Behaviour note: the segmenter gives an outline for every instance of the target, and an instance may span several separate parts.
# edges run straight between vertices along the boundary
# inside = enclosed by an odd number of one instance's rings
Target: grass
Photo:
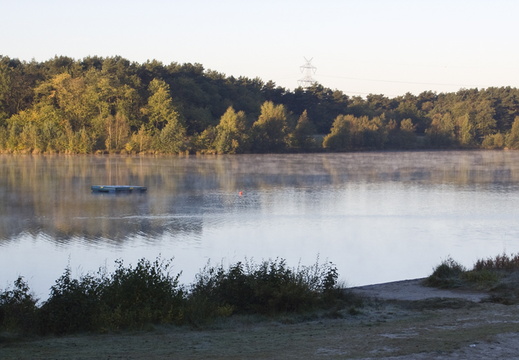
[[[222,266],[208,266],[196,276],[195,282],[189,286],[179,285],[179,275],[170,274],[171,262],[157,258],[154,262],[142,258],[135,266],[125,264],[121,261],[116,262],[116,270],[112,273],[100,270],[96,273],[85,275],[77,279],[71,278],[71,271],[67,268],[51,288],[49,299],[41,304],[35,299],[23,278],[19,277],[14,283],[14,287],[0,292],[0,333],[18,334],[61,335],[82,332],[95,332],[99,333],[129,329],[143,330],[149,328],[151,324],[157,324],[199,327],[209,325],[232,316],[254,316],[279,317],[313,313],[340,314],[340,309],[349,308],[352,314],[362,304],[339,288],[337,281],[338,275],[336,267],[331,263],[321,264],[317,261],[314,265],[290,268],[283,259],[269,260],[256,264],[251,261],[239,262],[226,268]]]

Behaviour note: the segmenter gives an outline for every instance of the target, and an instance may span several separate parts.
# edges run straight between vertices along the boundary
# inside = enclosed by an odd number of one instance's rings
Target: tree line
[[[316,84],[306,89],[299,87],[292,91],[257,78],[235,77],[206,69],[200,64],[164,64],[154,60],[139,64],[120,57],[89,57],[79,60],[61,56],[42,62],[26,62],[0,55],[0,151],[7,153],[65,153],[69,154],[108,153],[216,153],[220,154],[415,149],[483,148],[488,149],[519,148],[519,89],[508,87],[477,89],[464,89],[451,93],[424,92],[416,96],[409,93],[392,99],[383,95],[351,96]]]

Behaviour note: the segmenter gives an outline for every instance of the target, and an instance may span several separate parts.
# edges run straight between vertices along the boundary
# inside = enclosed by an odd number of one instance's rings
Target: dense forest
[[[220,154],[377,150],[391,149],[480,148],[490,149],[519,148],[519,89],[508,87],[477,89],[461,89],[454,93],[436,93],[428,90],[416,96],[410,93],[394,98],[374,94],[351,97],[318,84],[306,89],[300,88],[291,91],[258,78],[234,77],[206,69],[200,64],[164,64],[155,60],[141,64],[119,57],[88,57],[80,60],[59,56],[44,62],[26,62],[0,55],[0,153],[166,153],[170,154],[193,153],[216,153]]]

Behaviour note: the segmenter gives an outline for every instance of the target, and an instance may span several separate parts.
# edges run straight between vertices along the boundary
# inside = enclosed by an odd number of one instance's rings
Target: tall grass
[[[135,266],[125,266],[122,261],[116,261],[116,270],[110,274],[102,269],[96,273],[84,275],[77,279],[72,278],[70,269],[66,268],[63,274],[51,288],[49,298],[39,306],[22,277],[16,280],[12,289],[7,289],[0,293],[0,331],[46,334],[64,334],[85,331],[110,331],[122,329],[139,329],[151,324],[164,323],[178,325],[188,324],[198,326],[218,318],[239,314],[256,314],[269,315],[307,311],[332,305],[344,300],[343,291],[337,287],[337,268],[331,263],[321,264],[317,261],[313,266],[289,268],[283,259],[264,261],[258,264],[248,261],[235,263],[226,268],[222,266],[206,266],[196,277],[194,283],[188,286],[178,284],[180,274],[172,275],[170,271],[172,262],[158,258],[152,262],[141,258]]]
[[[476,262],[473,269],[479,271],[484,270],[505,270],[510,271],[519,269],[519,254],[515,254],[507,255],[503,253],[503,254],[495,256],[494,258],[481,259]]]

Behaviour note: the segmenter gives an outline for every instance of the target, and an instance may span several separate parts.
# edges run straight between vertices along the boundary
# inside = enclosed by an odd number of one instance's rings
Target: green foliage
[[[351,143],[351,124],[354,117],[353,115],[339,115],[334,121],[330,133],[326,135],[323,141],[323,147],[329,149],[333,151],[343,151],[350,150],[354,147]]]
[[[216,138],[214,142],[214,146],[217,152],[221,154],[232,154],[243,153],[248,150],[247,121],[245,113],[242,111],[236,112],[233,107],[229,107],[225,113],[221,117],[220,122],[216,128]]]
[[[19,332],[26,333],[33,330],[37,323],[37,306],[36,308],[37,301],[31,293],[29,288],[23,277],[19,277],[14,283],[14,289],[8,289],[0,293],[0,330],[2,331]]]
[[[334,121],[331,131],[323,140],[323,147],[327,148],[334,151],[342,151],[364,149],[383,149],[387,141],[387,134],[379,116],[370,120],[367,116],[358,117],[351,115],[339,115]]]
[[[97,326],[96,322],[100,309],[99,295],[103,287],[103,279],[99,279],[89,275],[85,276],[78,280],[71,277],[71,271],[68,267],[64,273],[51,288],[50,298],[43,305],[40,312],[41,322],[40,333],[48,333],[61,334],[82,331],[89,331],[94,330]]]
[[[294,269],[287,267],[285,260],[276,259],[263,262],[259,264],[239,262],[224,270],[223,266],[215,267],[208,266],[197,276],[196,281],[191,290],[190,304],[195,305],[187,315],[192,323],[196,323],[219,316],[222,312],[229,315],[233,313],[242,314],[271,314],[302,311],[312,309],[324,303],[325,299],[336,298],[340,294],[336,293],[338,273],[334,265],[330,263],[324,264],[317,263],[313,266]]]
[[[124,267],[122,261],[117,261],[118,266],[114,273],[104,281],[103,288],[100,296],[102,324],[110,328],[121,328],[136,327],[149,323],[179,323],[182,318],[182,310],[184,298],[184,293],[178,282],[179,274],[175,276],[170,275],[169,270],[171,262],[163,261],[159,258],[153,262],[143,259],[139,260],[135,267]]]
[[[406,118],[399,123],[399,128],[395,120],[391,120],[387,127],[389,133],[388,136],[388,146],[399,149],[411,149],[416,147],[417,138],[416,133],[416,126],[410,118]]]
[[[485,136],[482,143],[482,147],[486,149],[500,149],[504,148],[505,144],[505,137],[502,133],[498,132],[498,133]]]
[[[514,88],[462,89],[455,93],[435,93],[428,90],[416,96],[409,93],[392,99],[380,94],[350,97],[337,90],[331,90],[317,83],[306,89],[298,88],[291,92],[268,80],[228,77],[215,71],[207,70],[200,64],[163,64],[154,60],[138,64],[119,57],[88,57],[79,61],[61,55],[42,63],[21,61],[0,55],[0,151],[16,153],[102,153],[108,152],[152,153],[223,153],[307,151],[321,151],[322,146],[313,139],[324,138],[323,147],[331,151],[349,151],[383,149],[438,148],[519,148],[519,125],[514,125],[519,114],[519,90]],[[301,114],[298,121],[293,121],[293,114]]]
[[[168,84],[161,80],[153,79],[149,86],[150,97],[148,99],[148,104],[145,112],[149,118],[148,122],[156,128],[160,130],[168,123],[177,123],[179,120],[179,114],[174,108],[172,99],[170,93],[170,88]]]
[[[156,148],[159,152],[173,154],[177,154],[182,152],[185,150],[186,136],[186,131],[182,124],[176,119],[171,119],[166,125],[160,132],[158,139],[158,144]]]
[[[135,266],[124,266],[123,261],[116,261],[116,270],[110,274],[102,269],[95,274],[82,275],[78,280],[72,277],[70,268],[66,268],[64,273],[51,288],[50,297],[38,308],[37,302],[30,293],[27,285],[20,276],[15,283],[15,288],[0,292],[0,331],[46,334],[64,334],[88,331],[104,332],[125,329],[140,329],[151,324],[189,324],[197,326],[222,317],[228,317],[234,314],[254,314],[269,315],[298,312],[320,308],[354,305],[359,306],[358,301],[349,300],[337,283],[338,275],[336,267],[331,263],[321,264],[317,261],[313,266],[290,269],[284,260],[265,261],[259,264],[238,262],[225,269],[221,267],[207,267],[197,276],[194,284],[187,288],[179,284],[179,274],[175,276],[170,275],[171,262],[158,258],[152,262],[141,258]]]
[[[151,323],[171,323],[180,322],[182,315],[182,307],[184,299],[184,293],[178,282],[178,275],[174,277],[169,274],[170,263],[157,259],[153,263],[142,258],[135,267],[124,267],[122,261],[116,261],[118,266],[114,273],[109,275],[100,272],[95,276],[91,274],[83,276],[79,279],[73,279],[69,267],[51,289],[50,297],[42,306],[40,312],[41,320],[40,329],[42,333],[53,333],[58,334],[82,331],[105,330],[113,330],[125,328],[135,328]]]
[[[497,284],[501,277],[501,275],[495,271],[490,270],[486,269],[478,270],[467,271],[462,274],[461,278],[465,281],[475,285],[479,288],[483,289],[492,287]]]
[[[436,267],[433,273],[426,279],[425,284],[430,286],[446,288],[459,287],[491,291],[493,301],[509,304],[517,303],[519,300],[517,273],[519,269],[519,255],[510,255],[503,254],[490,258],[477,260],[472,269],[468,270],[455,261],[449,258]]]
[[[506,137],[506,146],[511,149],[519,149],[519,116],[516,116],[512,125],[512,127],[510,131]]]
[[[259,117],[252,127],[252,148],[253,152],[258,152],[262,153],[283,151],[287,147],[288,125],[288,114],[283,104],[277,105],[270,101],[266,101],[261,107],[261,112]]]
[[[466,270],[464,267],[449,257],[436,267],[433,272],[426,280],[426,285],[431,286],[445,288],[458,287],[460,284],[460,277]]]
[[[292,148],[299,149],[307,151],[315,150],[318,146],[314,137],[316,133],[316,129],[314,125],[309,118],[306,109],[300,116],[298,120],[295,128],[291,135],[290,140],[290,144]]]

